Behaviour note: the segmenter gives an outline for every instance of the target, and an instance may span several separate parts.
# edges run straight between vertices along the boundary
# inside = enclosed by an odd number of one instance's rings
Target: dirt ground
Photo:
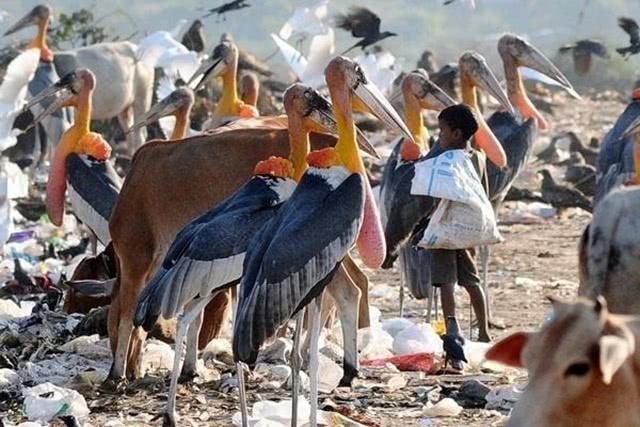
[[[506,241],[493,247],[488,276],[493,316],[507,328],[491,330],[494,339],[516,330],[534,330],[540,325],[550,307],[546,297],[552,295],[569,299],[575,296],[577,288],[577,244],[582,231],[591,218],[589,213],[571,208],[552,219],[533,224],[502,224],[499,229]],[[366,425],[379,426],[479,426],[500,425],[505,419],[498,412],[481,409],[464,409],[457,418],[425,418],[421,413],[428,397],[417,395],[417,387],[438,387],[440,394],[466,379],[477,378],[489,386],[526,382],[526,372],[514,370],[500,373],[473,372],[464,376],[429,376],[413,373],[402,373],[408,384],[397,389],[385,388],[384,377],[391,372],[363,370],[364,379],[358,380],[353,390],[338,389],[329,395],[321,395],[320,401],[335,407],[351,418]],[[88,421],[95,426],[138,425],[160,425],[162,420],[154,417],[162,413],[166,400],[168,381],[158,377],[147,377],[118,395],[103,394],[94,388],[83,393],[92,412]],[[537,149],[544,146],[553,135],[573,129],[584,142],[595,136],[600,139],[622,111],[625,105],[620,94],[594,94],[580,101],[569,100],[563,96],[554,97],[555,116],[548,116],[552,129],[539,137]],[[220,379],[209,382],[198,380],[195,385],[179,387],[178,408],[182,425],[213,426],[231,426],[231,417],[238,409],[236,393],[219,393]],[[374,296],[369,301],[380,310],[383,318],[398,317],[399,271],[395,268],[387,271],[368,271]],[[415,321],[424,319],[427,303],[414,299],[405,291],[405,316]],[[285,397],[283,390],[269,391],[249,385],[250,403],[260,399]],[[468,297],[463,289],[458,289],[460,324],[468,329],[469,309]],[[533,172],[540,166],[530,165],[517,185],[534,188],[538,185]],[[231,366],[221,363],[216,366],[222,374],[232,371]],[[508,208],[500,216],[508,215]]]

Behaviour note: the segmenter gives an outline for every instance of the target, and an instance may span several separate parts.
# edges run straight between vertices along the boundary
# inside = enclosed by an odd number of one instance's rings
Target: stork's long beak
[[[554,64],[541,52],[536,48],[528,43],[526,43],[522,49],[518,51],[515,55],[519,65],[533,69],[541,73],[555,81],[573,97],[576,99],[581,99],[580,95],[576,92],[570,82]]]
[[[388,127],[399,128],[401,131],[409,140],[414,141],[413,136],[399,115],[380,91],[373,83],[369,82],[365,83],[359,82],[353,90],[358,100],[362,102],[369,110],[372,113],[376,116]]]
[[[493,97],[512,115],[516,115],[514,107],[509,100],[507,95],[500,85],[496,77],[485,61],[477,61],[477,67],[472,67],[469,71],[469,73],[475,82],[476,86],[490,94]]]
[[[221,75],[226,69],[226,65],[222,58],[213,58],[209,60],[204,62],[203,62],[197,70],[196,70],[187,83],[187,86],[191,87],[195,91],[199,90],[204,83],[210,76],[217,77]],[[195,87],[191,84],[202,75],[202,77]]]
[[[176,99],[170,95],[154,105],[143,117],[142,119],[130,127],[125,133],[128,134],[161,118],[174,114],[181,106],[177,99]]]
[[[37,25],[38,21],[37,20],[37,16],[35,9],[23,17],[6,31],[3,36],[6,36],[12,34],[30,26]]]
[[[332,107],[328,100],[323,98],[324,103],[317,103],[308,116],[311,120],[319,126],[326,132],[334,135],[338,134],[337,124]],[[381,158],[380,156],[364,134],[356,127],[357,136],[356,138],[358,146],[362,151],[377,159]]]
[[[23,107],[23,112],[38,104],[48,98],[55,97],[55,101],[51,102],[40,114],[36,116],[31,124],[21,132],[24,133],[28,131],[49,115],[60,109],[70,105],[69,103],[76,94],[71,89],[72,79],[75,78],[69,75],[42,91],[34,97]]]
[[[435,84],[429,80],[423,81],[423,88],[425,95],[422,100],[428,104],[429,104],[430,108],[441,110],[453,105],[456,103],[453,99]]]

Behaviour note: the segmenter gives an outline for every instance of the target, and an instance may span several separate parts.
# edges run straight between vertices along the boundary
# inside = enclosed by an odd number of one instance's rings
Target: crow
[[[541,169],[538,173],[542,175],[543,179],[541,187],[541,191],[542,197],[546,202],[559,209],[563,209],[573,207],[579,207],[589,212],[592,212],[592,205],[588,198],[580,191],[576,189],[561,185],[556,183],[548,169]]]
[[[196,19],[189,28],[182,38],[181,42],[188,50],[200,53],[204,52],[206,41],[202,21]]]
[[[440,336],[443,342],[443,349],[445,354],[444,369],[446,370],[447,366],[450,361],[457,361],[456,363],[464,362],[468,363],[464,353],[464,339],[462,336],[455,334],[449,335],[445,334]],[[458,368],[452,365],[454,368],[458,369]]]
[[[220,6],[215,8],[209,9],[207,14],[202,17],[206,18],[216,13],[219,19],[221,15],[226,22],[226,13],[231,11],[238,10],[245,8],[250,7],[250,4],[246,4],[246,0],[233,0],[223,4]]]
[[[368,9],[361,7],[352,7],[348,14],[340,14],[336,16],[336,26],[344,30],[351,32],[352,36],[358,38],[362,39],[341,54],[343,55],[355,48],[359,47],[363,50],[372,45],[392,36],[397,36],[397,34],[390,31],[380,32],[380,28],[381,20],[377,15]]]
[[[583,39],[572,44],[568,44],[559,48],[559,53],[564,54],[572,52],[575,72],[579,75],[585,75],[590,71],[592,62],[592,56],[595,55],[603,58],[608,59],[609,55],[605,46],[597,40]]]
[[[615,50],[627,60],[630,56],[635,54],[640,53],[640,29],[637,22],[634,19],[626,17],[620,17],[618,20],[618,25],[629,35],[630,41],[630,45],[626,47],[618,48]]]

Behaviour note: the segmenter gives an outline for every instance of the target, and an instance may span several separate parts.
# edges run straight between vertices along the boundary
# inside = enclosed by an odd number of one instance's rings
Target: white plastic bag
[[[399,356],[420,353],[443,353],[442,340],[435,332],[430,324],[421,323],[411,326],[398,333],[395,337],[393,343],[393,354]]]
[[[496,243],[501,241],[493,209],[470,159],[465,150],[449,150],[438,156],[416,164],[415,174],[412,184],[411,194],[429,196],[442,199],[433,214],[418,246],[428,249],[440,248],[447,249],[461,249]]]
[[[23,406],[23,410],[28,419],[34,421],[48,422],[55,417],[63,415],[73,415],[79,418],[87,416],[90,412],[83,396],[76,391],[56,386],[50,383],[43,383],[29,389],[25,389],[23,393],[25,398]]]
[[[428,249],[440,248],[445,249],[462,249],[497,243],[502,240],[498,230],[493,210],[490,204],[486,205],[469,204],[442,199],[432,216],[422,238],[418,243],[418,246]]]

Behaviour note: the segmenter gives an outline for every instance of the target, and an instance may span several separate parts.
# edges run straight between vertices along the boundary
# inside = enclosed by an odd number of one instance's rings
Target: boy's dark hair
[[[447,123],[451,130],[459,129],[462,133],[464,139],[467,140],[477,132],[478,128],[478,124],[473,110],[464,104],[457,104],[443,109],[438,116],[438,119]]]

